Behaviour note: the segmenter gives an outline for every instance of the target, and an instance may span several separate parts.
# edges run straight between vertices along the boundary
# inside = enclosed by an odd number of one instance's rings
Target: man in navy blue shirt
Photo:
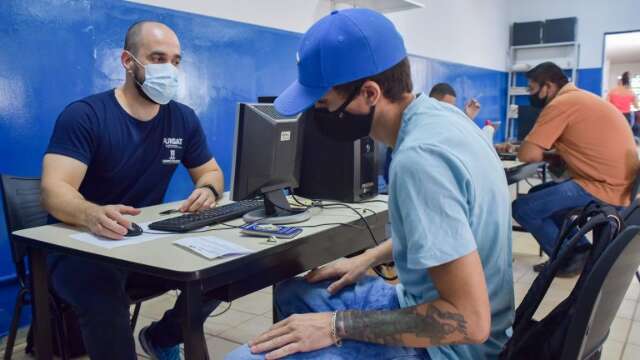
[[[180,162],[187,168],[196,188],[181,206],[181,211],[194,211],[214,206],[223,192],[223,174],[209,151],[204,133],[197,116],[191,108],[172,100],[175,96],[178,84],[177,69],[182,58],[178,37],[168,26],[155,22],[145,21],[133,24],[128,30],[120,60],[126,72],[126,82],[116,89],[93,95],[70,104],[58,117],[43,164],[42,188],[44,205],[51,215],[62,222],[86,228],[94,234],[116,241],[122,239],[132,224],[124,215],[138,215],[138,208],[161,203],[171,177]],[[53,254],[49,259],[52,285],[58,295],[71,304],[79,319],[85,345],[91,359],[136,359],[135,344],[129,322],[129,301],[125,288],[141,283],[152,289],[169,290],[168,286],[153,278],[73,257]],[[167,311],[163,318],[140,332],[140,343],[152,359],[180,359],[181,311],[179,298],[174,309]],[[202,320],[217,307],[218,301],[205,301]]]

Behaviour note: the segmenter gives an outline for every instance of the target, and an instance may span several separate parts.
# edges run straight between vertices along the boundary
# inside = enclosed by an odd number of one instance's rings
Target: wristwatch
[[[200,188],[207,188],[212,191],[217,202],[221,197],[220,195],[215,188],[215,187],[210,184],[206,184],[199,187]]]

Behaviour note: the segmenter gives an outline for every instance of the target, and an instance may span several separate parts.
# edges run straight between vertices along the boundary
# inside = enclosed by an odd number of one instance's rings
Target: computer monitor
[[[245,221],[250,222],[260,221],[265,223],[282,224],[300,222],[306,220],[310,217],[309,212],[294,209],[290,206],[285,194],[285,189],[298,187],[300,175],[300,162],[301,156],[302,134],[299,127],[298,116],[284,116],[278,113],[272,104],[250,103],[238,103],[233,163],[231,197],[235,202],[260,196],[264,196],[264,209],[259,210],[249,213],[244,216]]]
[[[518,141],[523,141],[532,129],[540,113],[540,110],[531,106],[524,106],[520,105],[518,111],[518,117],[516,120],[516,133]]]

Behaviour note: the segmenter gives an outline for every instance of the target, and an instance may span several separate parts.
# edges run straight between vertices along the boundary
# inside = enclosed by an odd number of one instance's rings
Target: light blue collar
[[[407,126],[410,122],[413,114],[417,112],[425,104],[429,101],[429,97],[423,93],[419,93],[413,101],[407,107],[404,111],[402,117],[401,121],[401,125],[395,146],[393,147],[392,156],[400,146],[406,137],[407,130]]]

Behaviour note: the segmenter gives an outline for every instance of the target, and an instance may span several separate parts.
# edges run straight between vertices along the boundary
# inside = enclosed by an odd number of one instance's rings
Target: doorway
[[[627,71],[630,73],[631,86],[633,91],[640,97],[640,30],[633,31],[606,33],[604,35],[604,49],[602,75],[602,96],[606,98],[609,91],[617,86],[622,74]]]

